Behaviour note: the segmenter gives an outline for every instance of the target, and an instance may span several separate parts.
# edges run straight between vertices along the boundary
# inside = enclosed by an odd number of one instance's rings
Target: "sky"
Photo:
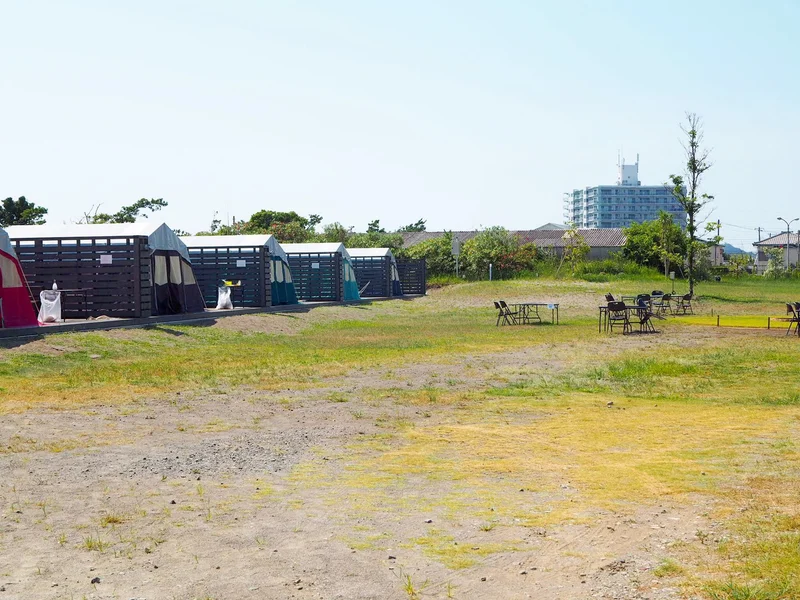
[[[363,230],[375,218],[388,230],[426,218],[428,230],[471,229],[495,225],[521,230],[563,220],[562,194],[575,188],[615,183],[618,151],[631,163],[639,153],[641,183],[655,186],[683,168],[680,124],[688,110],[700,114],[714,165],[703,182],[703,191],[716,196],[709,219],[720,220],[725,241],[745,247],[757,239],[757,226],[772,234],[786,227],[776,219],[800,217],[800,204],[792,191],[799,163],[800,42],[796,35],[800,4],[797,0],[591,1],[483,0],[408,0],[396,2],[345,0],[264,1],[142,0],[137,2],[0,0],[0,198],[22,196],[49,209],[48,222],[72,222],[94,207],[109,213],[142,197],[165,199],[170,205],[153,218],[190,232],[206,230],[217,212],[222,221],[247,218],[258,209],[293,210]]]

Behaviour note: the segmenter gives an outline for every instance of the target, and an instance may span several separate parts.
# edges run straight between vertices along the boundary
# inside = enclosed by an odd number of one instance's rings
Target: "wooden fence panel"
[[[44,240],[40,239],[17,239],[12,242],[29,285],[37,302],[42,289],[51,289],[54,280],[62,291],[62,318],[86,318],[104,315],[121,318],[151,316],[150,253],[145,236],[115,238],[88,238]]]
[[[391,278],[391,259],[388,257],[351,257],[351,260],[355,274],[359,289],[366,288],[361,294],[362,297],[388,297],[392,295]]]
[[[342,257],[339,253],[329,254],[289,253],[288,260],[298,300],[311,301],[340,301],[343,296]]]
[[[403,294],[418,295],[423,295],[426,293],[427,277],[427,272],[425,259],[412,260],[397,260],[396,262],[402,290]]]
[[[207,305],[211,307],[216,306],[219,285],[222,280],[240,281],[242,286],[232,288],[232,300],[235,307],[271,307],[270,255],[266,247],[222,247],[218,248],[198,247],[189,249],[190,258],[195,276]]]

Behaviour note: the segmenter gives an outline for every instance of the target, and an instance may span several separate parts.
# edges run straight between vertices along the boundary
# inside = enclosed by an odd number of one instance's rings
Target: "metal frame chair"
[[[798,327],[800,327],[800,312],[798,312],[796,303],[787,303],[786,304],[787,313],[790,317],[789,322],[789,326],[786,332],[787,337],[791,333],[793,328],[797,331]]]
[[[675,308],[675,313],[681,312],[681,314],[693,314],[692,299],[692,294],[686,294],[678,297],[677,304]]]
[[[518,311],[512,311],[508,306],[506,302],[500,299],[499,305],[503,312],[504,322],[509,325],[514,324],[514,325],[518,324]]]
[[[609,302],[607,307],[608,313],[608,321],[610,329],[612,333],[615,325],[619,326],[621,324],[623,327],[623,333],[628,333],[632,331],[632,327],[628,315],[628,311],[624,303],[615,301],[616,302]]]
[[[672,294],[664,294],[657,300],[652,300],[652,306],[655,313],[663,315],[668,313],[673,315],[672,298]]]

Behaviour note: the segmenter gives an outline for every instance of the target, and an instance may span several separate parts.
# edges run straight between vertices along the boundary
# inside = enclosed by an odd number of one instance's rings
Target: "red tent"
[[[30,291],[15,252],[5,231],[0,228],[0,328],[35,326],[39,323],[32,305]]]

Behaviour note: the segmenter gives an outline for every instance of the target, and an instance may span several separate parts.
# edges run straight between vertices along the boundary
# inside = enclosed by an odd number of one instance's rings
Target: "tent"
[[[34,289],[47,288],[55,281],[61,289],[79,292],[80,296],[74,307],[64,306],[64,318],[105,315],[131,317],[201,312],[206,308],[196,282],[186,247],[166,224],[146,221],[135,223],[109,224],[83,224],[11,226],[7,230],[29,282]]]
[[[351,258],[359,288],[362,290],[362,296],[380,297],[401,296],[402,290],[396,260],[390,248],[348,248],[348,252]]]
[[[24,274],[6,231],[0,228],[0,328],[37,326],[37,318],[33,307],[31,294]]]
[[[298,298],[307,301],[352,301],[360,299],[359,290],[349,253],[342,243],[299,243],[281,245],[288,256]]]
[[[234,305],[261,306],[297,304],[297,297],[287,256],[282,247],[272,235],[237,235],[223,236],[209,235],[205,236],[188,236],[180,238],[187,247],[201,289],[207,303],[216,302],[217,288],[221,280],[234,280],[242,283],[234,297]]]

